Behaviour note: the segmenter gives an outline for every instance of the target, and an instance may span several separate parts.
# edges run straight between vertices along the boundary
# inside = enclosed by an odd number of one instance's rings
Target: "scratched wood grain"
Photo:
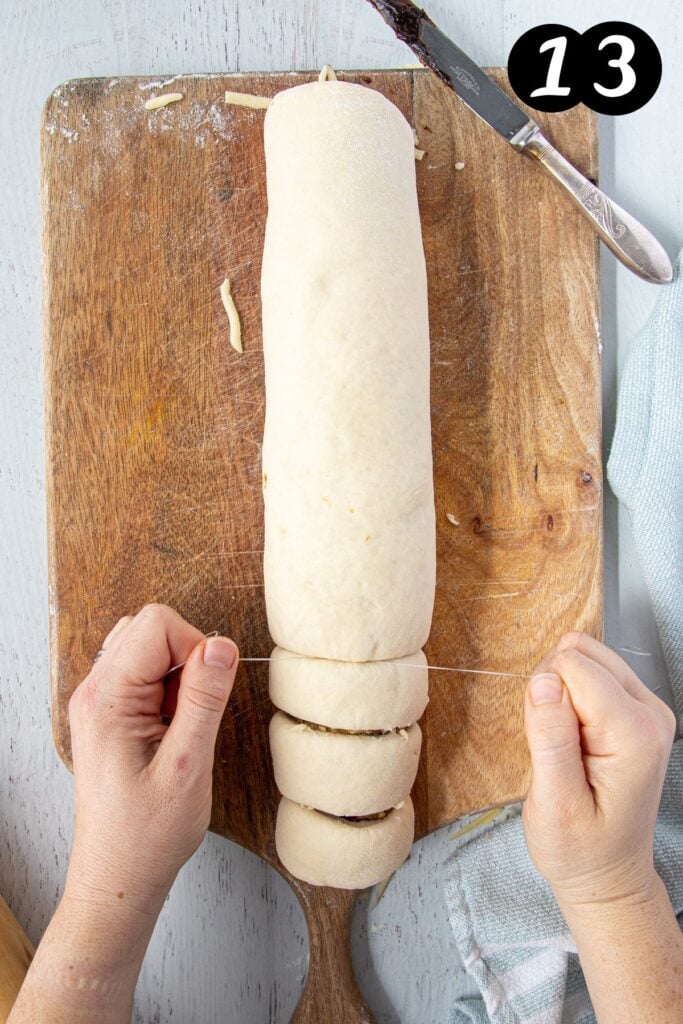
[[[233,634],[246,656],[265,656],[270,650],[263,603],[260,470],[263,394],[258,285],[265,207],[261,113],[221,104],[225,87],[270,94],[311,76],[194,76],[173,81],[184,101],[155,113],[143,110],[151,80],[86,80],[67,83],[52,94],[43,112],[43,180],[51,659],[55,742],[62,758],[70,760],[66,703],[115,619],[151,600],[168,602],[201,628]],[[426,156],[416,167],[430,286],[433,430],[438,538],[437,600],[428,653],[431,665],[463,667],[481,674],[433,672],[421,767],[415,790],[419,836],[472,809],[517,798],[525,791],[528,768],[521,728],[522,677],[567,627],[601,630],[601,510],[597,258],[596,240],[552,186],[460,107],[446,88],[421,71],[349,74],[388,95],[415,124]],[[266,731],[270,713],[265,666],[244,664],[219,741],[212,828],[277,865],[272,836],[277,797],[271,778]],[[309,921],[312,967],[298,1020],[316,1020],[334,1004],[340,1021],[366,1012],[338,936],[348,932],[352,899],[294,883]],[[595,123],[581,108],[552,119],[553,140],[589,177],[597,174]],[[229,273],[243,325],[244,356],[230,350],[218,286]]]

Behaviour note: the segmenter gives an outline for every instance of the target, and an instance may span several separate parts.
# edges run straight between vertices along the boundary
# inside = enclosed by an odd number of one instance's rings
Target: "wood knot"
[[[554,520],[553,516],[549,514],[547,517],[547,523],[546,521],[547,529],[548,531],[552,531],[554,528]]]
[[[472,527],[475,534],[479,534],[481,527],[481,519],[479,516],[475,516],[472,520]]]

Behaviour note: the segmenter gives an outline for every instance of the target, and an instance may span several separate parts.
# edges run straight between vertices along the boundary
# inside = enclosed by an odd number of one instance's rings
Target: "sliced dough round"
[[[421,731],[416,722],[406,730],[368,735],[321,730],[298,721],[279,711],[270,720],[270,744],[276,784],[280,792],[291,800],[334,815],[368,815],[392,808],[409,794],[416,776],[421,746]]]
[[[362,730],[382,730],[406,727],[420,718],[428,702],[428,671],[426,657],[421,650],[400,659],[361,663],[343,662],[305,657],[277,647],[272,652],[270,666],[270,698],[277,707],[296,718],[337,729]]]
[[[382,881],[398,868],[409,854],[414,834],[414,812],[412,800],[408,796],[401,808],[393,810],[382,820],[353,823],[321,813],[284,798],[280,802],[277,817],[275,836],[276,848],[281,861],[290,874],[311,884],[346,889],[362,889]]]

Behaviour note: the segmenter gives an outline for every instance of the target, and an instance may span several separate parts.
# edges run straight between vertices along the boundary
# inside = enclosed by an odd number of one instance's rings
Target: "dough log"
[[[430,631],[435,581],[435,527],[431,449],[427,288],[416,191],[412,130],[399,110],[377,91],[348,83],[329,81],[296,87],[276,95],[264,118],[268,207],[262,271],[262,306],[266,391],[266,414],[262,457],[265,512],[265,594],[270,632],[277,645],[294,652],[329,659],[360,662],[401,657],[422,648]]]
[[[427,667],[421,649],[430,631],[435,585],[435,524],[431,448],[427,283],[417,200],[413,131],[399,110],[376,90],[329,79],[283,91],[272,101],[264,118],[268,208],[262,270],[262,306],[266,393],[266,413],[262,458],[265,523],[264,578],[269,629],[277,646],[270,665],[270,693],[279,710],[271,724],[271,745],[277,785],[283,795],[277,819],[276,844],[281,861],[291,873],[314,884],[358,889],[379,881],[397,868],[410,850],[414,818],[411,797],[422,737],[416,722],[427,704]]]

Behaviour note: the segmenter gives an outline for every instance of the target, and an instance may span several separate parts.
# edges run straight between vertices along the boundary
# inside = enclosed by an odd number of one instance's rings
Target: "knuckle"
[[[173,613],[172,609],[163,603],[153,602],[143,606],[139,614],[143,619],[152,623],[162,623],[167,621],[169,615]]]
[[[79,684],[70,697],[68,704],[69,719],[72,721],[79,719],[83,713],[92,710],[95,700],[96,695],[95,690],[95,684],[92,676],[89,676]]]
[[[102,649],[101,653],[104,653],[104,649],[108,646],[132,619],[134,617],[127,615],[118,619],[106,636],[102,645]]]
[[[664,738],[668,748],[670,747],[674,739],[676,731],[677,723],[676,715],[668,705],[661,701],[661,706],[658,710],[660,715]]]
[[[224,705],[224,694],[217,689],[213,689],[205,687],[202,688],[190,685],[186,690],[185,697],[190,706],[197,710],[200,714],[202,713],[208,716],[213,716],[223,711]]]
[[[579,630],[571,630],[564,634],[557,643],[557,653],[567,651],[578,650],[587,639],[588,635],[583,631]]]
[[[550,667],[553,669],[563,678],[568,674],[576,675],[577,671],[583,671],[585,675],[585,664],[579,651],[576,647],[568,647],[556,652],[551,661]]]

